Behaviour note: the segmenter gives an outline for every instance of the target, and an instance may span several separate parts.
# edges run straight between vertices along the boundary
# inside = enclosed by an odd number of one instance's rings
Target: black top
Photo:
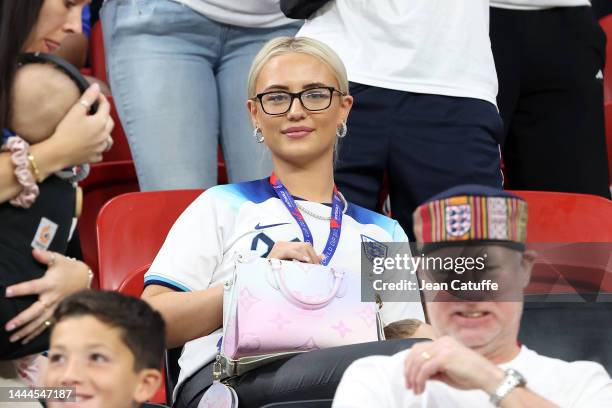
[[[12,344],[7,341],[10,336],[4,329],[5,323],[35,302],[38,296],[31,296],[9,299],[5,298],[5,290],[7,286],[17,283],[42,277],[46,270],[46,266],[39,263],[32,256],[32,241],[44,243],[48,240],[48,250],[64,254],[66,250],[76,204],[76,190],[73,185],[55,176],[52,176],[39,185],[40,193],[34,204],[28,209],[12,206],[8,201],[0,205],[0,360],[7,360],[45,350],[48,343],[46,331],[24,347],[19,344]],[[38,231],[40,224],[50,227],[43,231]],[[57,225],[56,232],[52,234],[53,224]]]

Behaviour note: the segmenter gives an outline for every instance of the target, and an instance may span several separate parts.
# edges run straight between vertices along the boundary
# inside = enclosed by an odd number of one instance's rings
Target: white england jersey
[[[276,241],[303,241],[303,234],[296,221],[279,198],[267,179],[219,186],[208,189],[189,206],[174,224],[145,278],[145,286],[152,284],[165,286],[178,291],[194,291],[220,285],[232,277],[235,254],[254,250],[262,257],[266,257]],[[347,212],[343,215],[339,244],[329,264],[360,274],[361,246],[362,241],[394,242],[405,242],[408,238],[397,221],[350,203]],[[219,329],[209,335],[187,342],[179,362],[181,370],[177,386],[200,368],[214,360],[217,353],[217,344],[223,332]],[[398,320],[409,318],[424,320],[422,305],[417,302],[396,303],[386,302],[381,310],[381,316],[385,325]],[[330,229],[329,221],[320,220],[303,213],[314,240],[314,249],[319,254],[323,251]],[[328,205],[300,200],[301,205],[314,213],[328,216],[331,210]]]

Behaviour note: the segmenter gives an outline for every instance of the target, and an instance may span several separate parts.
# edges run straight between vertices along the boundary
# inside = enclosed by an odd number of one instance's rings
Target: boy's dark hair
[[[54,313],[54,319],[56,324],[65,319],[73,317],[91,316],[110,326],[120,330],[121,339],[134,355],[135,367],[137,371],[146,368],[159,369],[165,347],[165,324],[160,314],[154,310],[145,302],[139,299],[110,291],[83,290],[64,299],[58,306]]]

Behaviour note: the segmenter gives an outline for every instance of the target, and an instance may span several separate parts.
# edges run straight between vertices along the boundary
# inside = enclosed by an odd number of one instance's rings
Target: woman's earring
[[[342,121],[340,125],[338,125],[336,135],[339,138],[344,138],[346,135],[348,130],[347,127],[346,122]]]
[[[264,136],[259,127],[256,127],[253,132],[253,136],[255,139],[257,143],[263,143],[265,139]]]

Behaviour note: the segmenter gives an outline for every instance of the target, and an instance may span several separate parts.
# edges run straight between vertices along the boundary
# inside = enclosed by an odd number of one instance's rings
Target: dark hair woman
[[[20,152],[11,148],[0,153],[0,204],[12,199],[19,198],[27,187],[20,175],[26,174],[32,185],[42,183],[48,176],[67,167],[101,160],[103,151],[112,143],[111,132],[114,125],[109,113],[109,102],[101,95],[98,86],[94,85],[85,92],[60,123],[51,137],[39,143],[23,147]],[[24,52],[38,52],[49,53],[55,51],[67,34],[81,31],[80,13],[89,0],[3,0],[0,4],[0,123],[4,148],[10,132],[8,125],[11,119],[11,89],[16,74],[18,55]],[[47,328],[54,310],[61,299],[87,286],[91,280],[91,272],[85,263],[69,259],[55,252],[36,249],[31,253],[37,261],[47,266],[46,272],[41,278],[23,282],[7,287],[0,282],[6,298],[38,299],[27,308],[6,322],[2,329],[9,332],[11,342],[20,342],[25,345]],[[22,154],[28,158],[21,163],[16,162],[16,153]],[[90,108],[96,101],[99,105],[95,114],[90,114]],[[1,370],[0,381],[6,378],[6,370]]]

